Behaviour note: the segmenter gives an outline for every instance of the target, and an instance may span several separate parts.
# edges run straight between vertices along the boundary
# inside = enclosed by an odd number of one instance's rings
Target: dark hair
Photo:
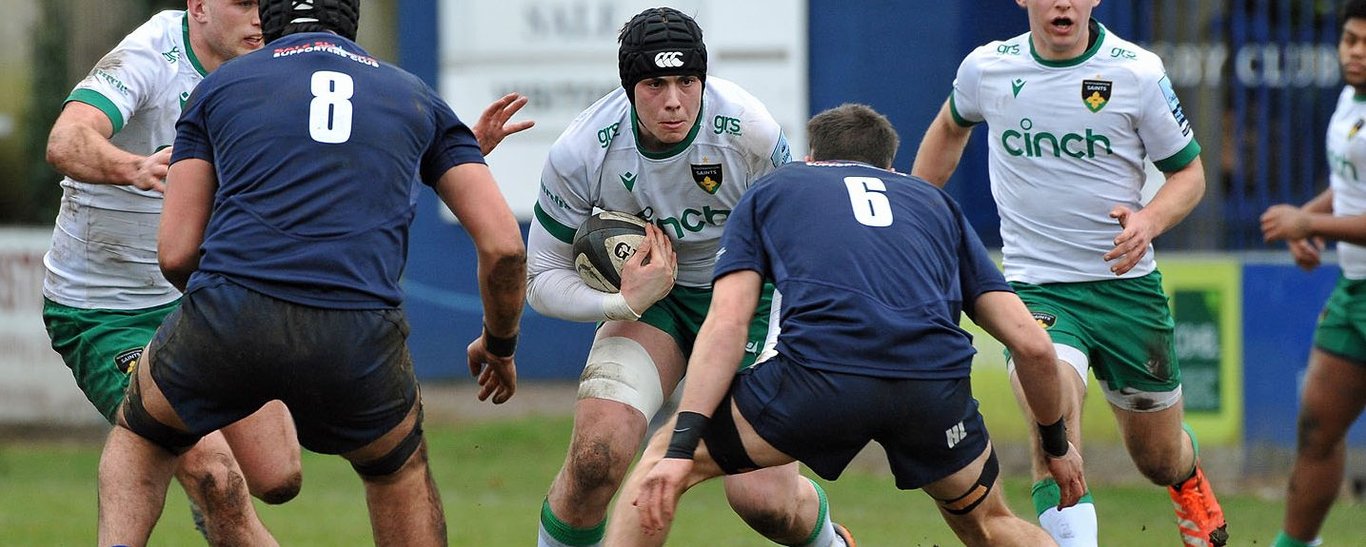
[[[845,160],[865,163],[881,168],[891,168],[899,143],[899,136],[888,118],[864,104],[846,103],[818,114],[809,120],[807,127],[810,154],[813,160],[820,161]]]
[[[267,44],[283,36],[301,32],[332,32],[349,40],[355,40],[360,12],[359,0],[260,0],[258,8],[263,38],[263,42]]]
[[[624,25],[619,34],[619,72],[622,86],[626,91],[629,100],[634,104],[634,86],[643,79],[674,75],[693,75],[704,81],[707,69],[707,55],[701,28],[692,17],[668,7],[648,8],[636,15]]]
[[[1339,29],[1351,19],[1366,19],[1366,0],[1347,0],[1342,6],[1340,13]]]

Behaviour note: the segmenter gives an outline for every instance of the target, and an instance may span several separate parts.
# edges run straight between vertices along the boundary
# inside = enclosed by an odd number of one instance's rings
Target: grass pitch
[[[562,459],[570,432],[569,418],[519,420],[468,425],[433,423],[427,427],[433,471],[442,493],[452,546],[523,546],[533,544],[541,500]],[[0,536],[7,546],[89,545],[96,537],[96,470],[100,447],[95,443],[18,443],[7,441],[0,445]],[[258,506],[261,516],[283,546],[369,545],[370,530],[360,481],[341,458],[304,453],[304,487],[298,499],[281,506]],[[833,518],[849,527],[863,547],[959,545],[940,519],[931,501],[920,492],[897,492],[889,476],[851,468],[837,483],[822,483],[831,498]],[[1101,486],[1094,489],[1101,526],[1100,544],[1108,546],[1179,545],[1171,508],[1165,492],[1158,488]],[[729,510],[717,480],[686,494],[669,544],[680,546],[738,546],[767,545]],[[1279,527],[1283,502],[1229,494],[1221,495],[1233,540],[1230,545],[1269,545]],[[167,507],[152,538],[153,545],[203,545],[193,528],[183,493],[172,485]],[[1355,545],[1366,536],[1366,507],[1343,499],[1330,516],[1324,532],[1325,544]],[[1017,513],[1032,518],[1026,477],[1010,476],[1004,482],[1008,498]],[[1092,475],[1106,471],[1090,468]]]

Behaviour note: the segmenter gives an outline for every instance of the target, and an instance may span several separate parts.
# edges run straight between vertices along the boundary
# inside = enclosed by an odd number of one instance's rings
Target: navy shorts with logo
[[[340,454],[363,447],[398,425],[418,400],[418,388],[406,342],[409,329],[401,309],[339,310],[310,307],[276,299],[221,279],[185,295],[179,309],[167,317],[151,342],[150,363],[154,381],[193,434],[203,435],[247,416],[267,402],[279,399],[290,408],[302,447],[319,453]]]
[[[835,480],[869,441],[876,441],[884,448],[899,490],[915,489],[948,476],[968,465],[987,448],[989,439],[968,378],[935,380],[881,378],[813,369],[795,364],[782,354],[740,372],[722,405],[734,400],[737,408],[759,435],[777,449],[801,461],[826,480]],[[728,433],[708,430],[707,438]]]

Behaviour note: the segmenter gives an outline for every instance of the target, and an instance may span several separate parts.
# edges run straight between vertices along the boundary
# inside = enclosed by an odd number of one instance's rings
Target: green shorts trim
[[[155,307],[135,310],[81,309],[62,305],[44,298],[43,318],[53,348],[70,368],[78,386],[99,412],[112,424],[115,411],[123,399],[129,376],[144,348],[151,339],[164,318],[178,306],[179,301]]]
[[[673,337],[686,358],[690,356],[698,333],[709,309],[712,290],[675,286],[667,296],[654,304],[641,315],[640,321],[658,328]],[[761,351],[769,332],[769,317],[774,289],[773,285],[765,283],[753,319],[750,324],[744,356],[739,368],[744,369],[753,364]]]
[[[1055,343],[1075,348],[1087,356],[1094,375],[1112,390],[1132,389],[1144,392],[1171,392],[1180,386],[1181,376],[1174,345],[1174,320],[1162,285],[1160,272],[1155,271],[1143,277],[1090,282],[1044,284],[1040,285],[1012,282],[1012,286]]]
[[[1313,347],[1362,365],[1366,365],[1366,297],[1366,280],[1351,280],[1340,276],[1324,307],[1314,334]]]

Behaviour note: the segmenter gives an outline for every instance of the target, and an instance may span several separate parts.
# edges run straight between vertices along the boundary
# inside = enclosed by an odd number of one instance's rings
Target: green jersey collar
[[[684,151],[692,144],[699,132],[705,106],[704,99],[699,104],[697,118],[693,127],[684,139],[666,150],[658,152],[647,150],[640,141],[640,131],[639,120],[633,104],[630,111],[632,127],[637,147],[641,155],[649,159],[658,160],[667,159],[677,155]]]
[[[185,47],[186,56],[193,67],[201,77],[206,76],[207,72],[202,65],[195,53],[191,41],[188,22],[189,16],[187,11],[182,20],[182,30],[183,40]]]

